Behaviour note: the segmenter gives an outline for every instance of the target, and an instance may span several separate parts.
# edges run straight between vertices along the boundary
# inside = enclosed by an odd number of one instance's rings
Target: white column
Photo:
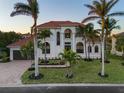
[[[72,49],[75,53],[76,51],[76,44],[75,39],[76,41],[75,37],[75,33],[72,33]]]
[[[13,61],[13,51],[10,47],[10,60]]]
[[[61,33],[61,45],[60,43],[61,47],[61,51],[63,52],[64,48],[64,33]]]

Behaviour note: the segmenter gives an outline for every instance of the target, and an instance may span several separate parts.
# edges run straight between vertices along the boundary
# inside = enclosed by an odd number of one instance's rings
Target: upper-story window
[[[60,45],[60,32],[57,32],[57,40],[56,45]]]
[[[71,38],[71,32],[73,32],[69,29],[66,29],[65,32],[65,38]]]

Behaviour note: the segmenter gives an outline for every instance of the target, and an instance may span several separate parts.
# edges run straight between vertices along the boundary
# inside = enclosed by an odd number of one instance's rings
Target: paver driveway
[[[18,85],[21,84],[21,76],[31,65],[31,61],[12,61],[14,62],[4,63],[0,63],[0,85],[10,85],[8,84],[12,85],[11,84],[15,85],[18,84]]]

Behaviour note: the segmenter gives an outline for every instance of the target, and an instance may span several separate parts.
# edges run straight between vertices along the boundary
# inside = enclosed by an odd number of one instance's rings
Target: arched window
[[[42,52],[44,55],[46,51],[46,54],[50,54],[50,44],[47,42],[45,42],[44,44],[43,42]]]
[[[71,38],[71,32],[73,32],[69,29],[66,29],[65,32],[65,38]]]
[[[56,45],[60,45],[60,32],[57,32],[57,38]]]
[[[76,52],[79,53],[84,53],[84,48],[83,43],[79,42],[78,44],[77,42],[76,48]]]
[[[99,52],[99,48],[96,44],[95,49],[95,53],[98,53]]]
[[[89,44],[88,48],[88,52],[91,53],[92,53],[92,48]]]

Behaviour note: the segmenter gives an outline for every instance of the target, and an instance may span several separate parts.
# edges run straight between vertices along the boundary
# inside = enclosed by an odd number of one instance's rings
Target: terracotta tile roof
[[[65,21],[51,21],[43,24],[41,24],[36,27],[41,28],[59,28],[64,26],[65,27],[70,26],[68,27],[73,26],[79,26],[81,24],[77,22]]]
[[[22,46],[26,44],[28,42],[33,40],[33,37],[29,36],[31,37],[24,38],[17,41],[13,43],[8,45],[7,47],[9,48],[13,48]]]
[[[39,28],[59,28],[64,26],[65,27],[70,26],[68,27],[72,26],[70,27],[74,26],[72,27],[78,26],[81,24],[77,22],[65,21],[51,21],[37,26]],[[20,39],[20,40],[13,43],[7,46],[9,48],[18,47],[22,46],[28,42],[28,41],[33,39],[33,37],[26,37],[28,38]]]

